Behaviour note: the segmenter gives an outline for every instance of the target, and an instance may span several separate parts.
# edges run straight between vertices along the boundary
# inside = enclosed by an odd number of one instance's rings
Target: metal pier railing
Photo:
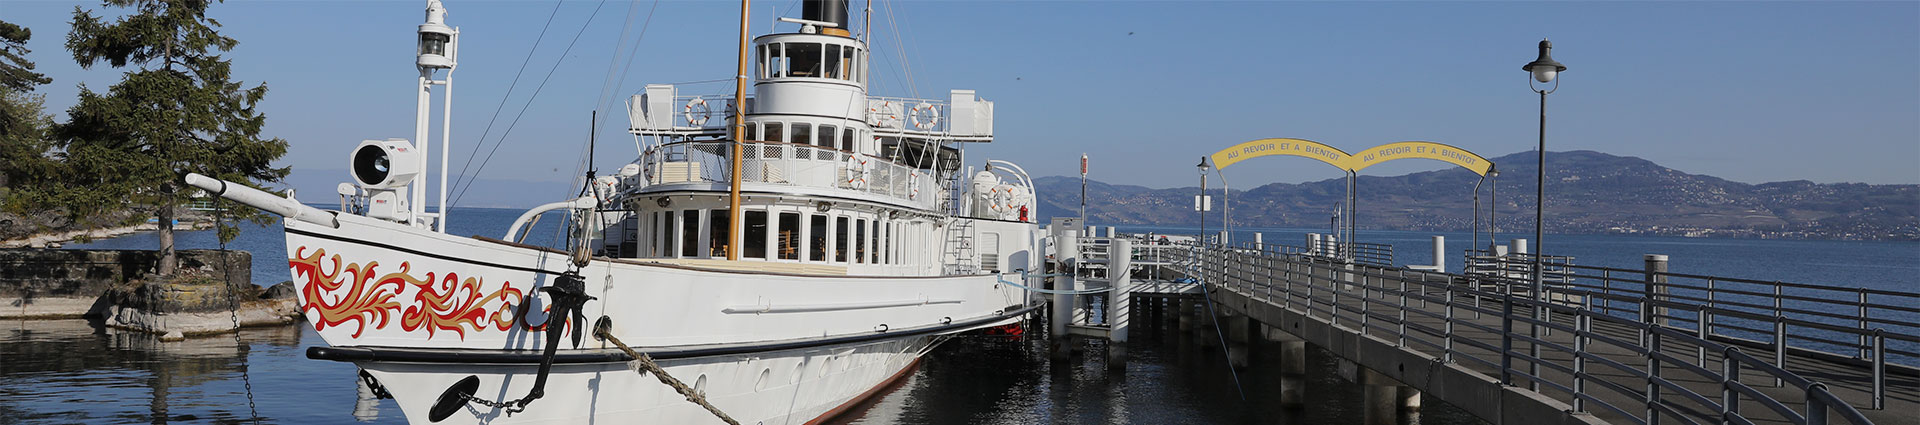
[[[1562,278],[1536,294],[1530,280],[1513,273],[1457,275],[1346,263],[1285,249],[1211,247],[1157,252],[1160,262],[1195,264],[1203,282],[1248,300],[1262,302],[1429,354],[1436,361],[1469,365],[1509,385],[1521,385],[1612,422],[1650,424],[1672,421],[1683,423],[1771,423],[1824,424],[1831,417],[1858,424],[1907,421],[1920,405],[1920,389],[1899,388],[1899,400],[1889,398],[1889,369],[1912,376],[1920,338],[1920,296],[1884,291],[1559,264]]]

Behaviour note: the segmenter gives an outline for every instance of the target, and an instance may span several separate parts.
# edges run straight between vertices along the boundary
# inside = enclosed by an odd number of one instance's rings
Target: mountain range
[[[1804,180],[1751,184],[1683,172],[1643,159],[1589,151],[1548,152],[1546,230],[1551,233],[1631,233],[1692,236],[1815,239],[1920,240],[1920,184],[1816,183]],[[1475,218],[1475,187],[1482,177],[1460,167],[1388,177],[1363,175],[1357,178],[1357,225],[1362,229],[1436,231],[1467,231]],[[1231,218],[1235,226],[1322,228],[1330,225],[1332,215],[1345,195],[1345,178],[1293,184],[1275,183],[1226,193],[1209,186],[1209,195],[1230,200]],[[1197,186],[1161,189],[1087,181],[1087,215],[1094,224],[1194,225],[1199,221],[1193,207]],[[1531,229],[1533,225],[1537,152],[1528,151],[1492,158],[1500,174],[1485,181],[1479,206],[1483,221],[1490,203],[1500,229]],[[1079,214],[1079,177],[1036,178],[1040,219]],[[1257,165],[1249,164],[1233,169],[1237,179],[1258,179]],[[1218,209],[1208,214],[1208,223],[1217,223],[1221,213]]]

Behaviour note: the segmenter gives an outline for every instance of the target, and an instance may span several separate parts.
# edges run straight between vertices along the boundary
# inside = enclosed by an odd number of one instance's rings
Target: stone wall
[[[86,313],[101,296],[116,286],[149,277],[157,265],[158,251],[145,250],[4,249],[0,249],[0,317],[77,317]],[[178,252],[182,271],[194,271],[225,280],[245,293],[258,293],[251,285],[251,253],[243,251],[226,251],[227,261],[221,261],[222,250],[182,250]],[[222,264],[230,265],[230,269],[223,269]]]

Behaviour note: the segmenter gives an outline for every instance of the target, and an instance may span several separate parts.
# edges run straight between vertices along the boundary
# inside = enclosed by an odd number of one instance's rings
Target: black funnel
[[[804,0],[802,7],[802,19],[806,20],[835,23],[842,30],[847,30],[849,25],[847,7],[847,2],[843,0]]]

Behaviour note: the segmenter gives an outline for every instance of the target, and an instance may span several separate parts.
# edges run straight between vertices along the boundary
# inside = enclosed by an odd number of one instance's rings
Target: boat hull
[[[555,317],[552,324],[563,327],[558,354],[569,359],[555,364],[542,398],[514,415],[472,403],[441,423],[704,423],[718,420],[651,376],[630,370],[626,357],[584,329],[596,321],[610,321],[613,334],[628,345],[657,357],[669,374],[702,391],[712,403],[742,423],[807,423],[897,377],[947,334],[1016,322],[1029,308],[1022,292],[990,275],[934,277],[835,276],[717,270],[626,260],[599,259],[575,268],[563,252],[489,240],[455,237],[357,216],[340,215],[338,228],[287,222],[289,261],[304,316],[334,350],[318,349],[309,356],[355,362],[388,389],[412,423],[430,423],[426,414],[447,387],[469,375],[480,379],[479,399],[501,402],[525,397],[536,379],[539,351],[546,343],[549,298],[539,291],[563,274],[579,274],[593,299],[582,307],[584,323]]]

